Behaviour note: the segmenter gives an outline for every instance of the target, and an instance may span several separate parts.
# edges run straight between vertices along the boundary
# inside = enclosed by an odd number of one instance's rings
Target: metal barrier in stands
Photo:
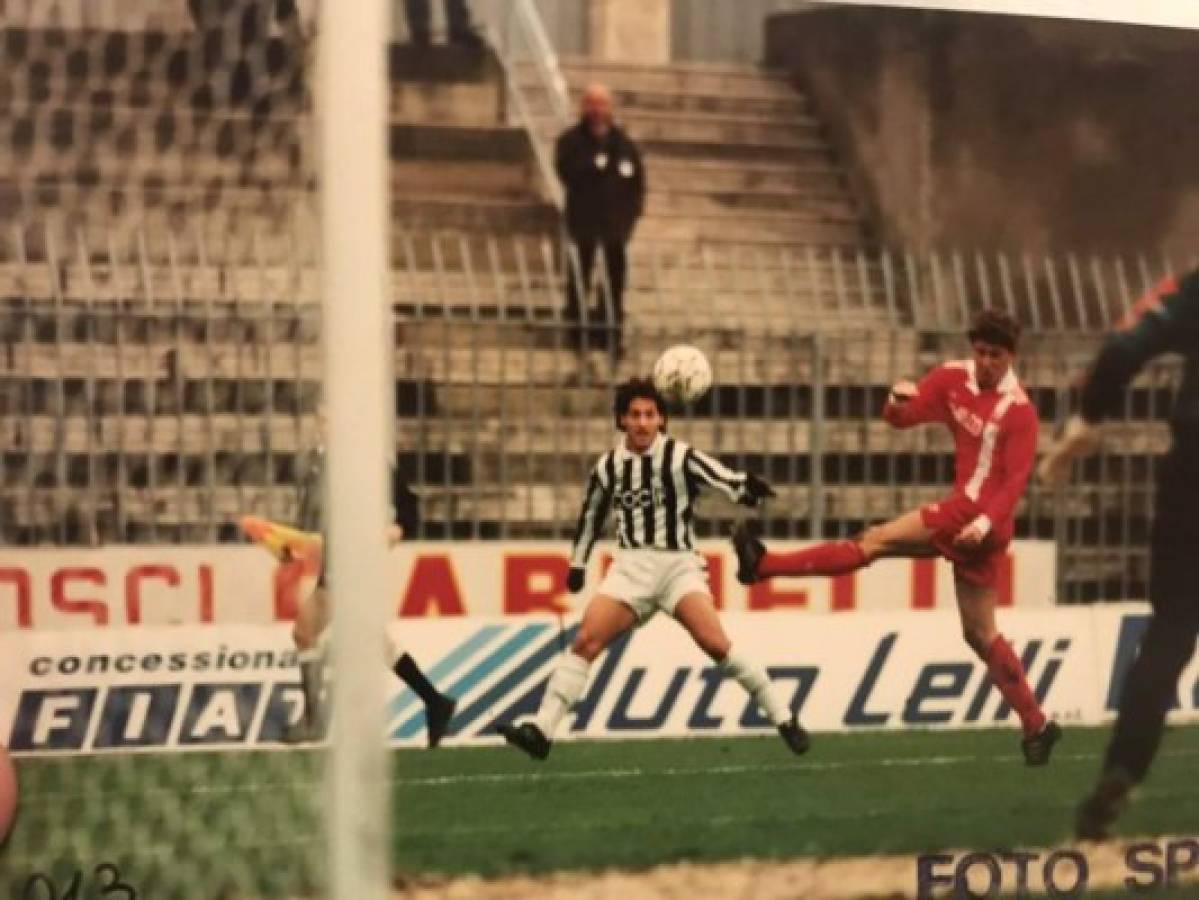
[[[680,340],[699,345],[712,360],[718,381],[704,401],[672,418],[675,433],[779,484],[781,496],[765,515],[774,536],[841,536],[939,495],[951,479],[951,447],[936,429],[893,432],[877,416],[888,385],[966,351],[963,326],[983,304],[1005,305],[1030,327],[1018,366],[1049,432],[1066,418],[1076,382],[1103,331],[1117,322],[1159,275],[1186,263],[1148,259],[1028,260],[954,254],[925,256],[846,249],[633,244],[623,329],[613,322],[608,285],[596,276],[598,312],[574,323],[562,315],[567,272],[579,279],[577,254],[541,236],[397,233],[393,238],[398,440],[402,460],[423,499],[425,538],[569,538],[588,466],[616,437],[610,415],[610,388],[619,379],[648,370],[661,349]],[[5,544],[235,541],[234,517],[248,510],[286,519],[294,512],[297,455],[316,440],[320,327],[314,247],[302,233],[289,238],[291,262],[281,262],[279,237],[217,245],[200,225],[181,233],[137,232],[98,237],[65,228],[12,229],[0,238],[0,301],[4,307],[0,361],[0,531]],[[1100,454],[1080,469],[1074,488],[1057,495],[1032,486],[1019,519],[1019,535],[1056,539],[1061,549],[1061,598],[1143,596],[1154,468],[1169,439],[1166,421],[1177,366],[1164,362],[1140,375]],[[737,512],[714,501],[702,515],[704,534],[724,533]]]
[[[529,0],[506,0],[497,4],[493,2],[482,4],[480,10],[489,38],[504,68],[506,89],[513,123],[523,127],[529,136],[541,177],[541,186],[550,201],[561,209],[564,202],[562,190],[554,168],[552,143],[557,134],[571,122],[572,114],[566,81],[537,7]]]

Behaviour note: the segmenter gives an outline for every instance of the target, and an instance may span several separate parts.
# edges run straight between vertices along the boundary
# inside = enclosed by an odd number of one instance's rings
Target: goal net
[[[0,738],[16,759],[21,795],[15,826],[0,847],[0,896],[36,900],[67,897],[214,898],[290,897],[347,896],[335,868],[355,867],[356,851],[327,851],[328,820],[380,859],[384,822],[363,838],[373,803],[355,813],[352,789],[380,797],[382,750],[337,760],[348,728],[364,727],[352,708],[326,726],[339,737],[292,748],[284,741],[302,706],[289,628],[212,627],[212,568],[161,565],[137,556],[145,548],[193,549],[237,540],[240,515],[294,522],[305,454],[320,440],[316,412],[329,387],[323,376],[330,270],[346,271],[346,248],[322,248],[319,152],[318,128],[322,8],[312,0],[0,0],[0,319],[5,352],[0,364],[0,540],[5,545],[62,547],[49,569],[6,569],[0,579],[0,721],[14,723]],[[380,377],[357,411],[328,395],[332,424],[368,418],[363,452],[383,452],[385,389]],[[142,600],[158,589],[192,592],[196,610],[182,625],[156,620]],[[88,549],[121,545],[119,575],[95,566]],[[31,621],[46,590],[49,608],[89,627]],[[372,496],[386,475],[381,467],[344,493]],[[364,676],[336,676],[378,681],[378,656],[363,662]],[[376,268],[365,302],[382,297],[383,273]],[[330,479],[347,469],[331,440]],[[385,31],[364,18],[377,41],[380,74]],[[366,374],[383,355],[381,347],[364,350]],[[351,20],[376,4],[343,4]],[[272,563],[247,556],[247,576]],[[364,171],[381,174],[382,145]],[[382,103],[371,126],[383,137]]]

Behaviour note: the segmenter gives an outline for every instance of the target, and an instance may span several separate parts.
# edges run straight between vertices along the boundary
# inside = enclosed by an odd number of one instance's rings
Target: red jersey
[[[917,395],[905,403],[886,403],[883,418],[898,429],[925,423],[940,422],[948,427],[955,441],[955,471],[954,496],[965,497],[977,505],[980,515],[975,521],[986,533],[993,527],[1001,534],[1011,536],[1015,510],[1033,469],[1039,424],[1037,412],[1011,369],[993,390],[981,390],[976,381],[974,360],[946,362],[931,371],[919,382]]]

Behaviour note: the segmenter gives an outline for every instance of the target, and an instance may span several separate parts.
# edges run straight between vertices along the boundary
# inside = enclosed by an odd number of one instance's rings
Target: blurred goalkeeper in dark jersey
[[[1195,561],[1199,542],[1199,271],[1182,277],[1166,279],[1138,303],[1103,346],[1088,375],[1082,392],[1080,413],[1070,419],[1064,433],[1041,462],[1040,473],[1045,481],[1059,486],[1067,480],[1072,460],[1091,452],[1097,442],[1096,426],[1123,403],[1125,388],[1142,367],[1153,358],[1172,352],[1184,356],[1185,368],[1172,416],[1172,445],[1159,470],[1152,540],[1149,597],[1153,614],[1124,684],[1118,717],[1097,784],[1077,810],[1076,831],[1081,839],[1103,839],[1125,806],[1131,789],[1145,778],[1161,741],[1167,712],[1175,697],[1179,676],[1194,652],[1199,625],[1199,593],[1195,586]]]
[[[304,706],[302,717],[286,733],[285,742],[302,743],[318,739],[323,730],[322,699],[324,680],[324,644],[322,637],[329,623],[330,611],[324,564],[315,590],[300,599],[293,634],[298,651]],[[290,532],[300,539],[296,542],[282,541],[281,556],[286,559],[309,554],[301,545],[306,540],[316,553],[323,542],[316,536],[323,531],[323,501],[325,469],[324,446],[318,446],[305,457],[299,480],[298,532]],[[454,699],[439,692],[427,678],[409,653],[389,640],[392,667],[397,677],[419,696],[425,705],[428,741],[429,747],[436,747],[447,732],[457,703]],[[388,542],[393,545],[405,536],[413,536],[419,523],[418,499],[409,487],[397,464],[391,471],[393,522],[388,531]],[[271,543],[269,536],[262,542]]]

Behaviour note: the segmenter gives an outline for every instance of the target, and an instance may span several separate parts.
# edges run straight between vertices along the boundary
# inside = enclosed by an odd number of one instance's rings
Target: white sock
[[[729,653],[719,665],[720,670],[726,675],[736,680],[754,700],[759,707],[776,726],[790,721],[791,715],[779,693],[763,669],[739,657],[731,649]]]
[[[564,716],[577,702],[582,695],[586,685],[591,663],[573,653],[567,653],[553,672],[548,682],[544,696],[534,722],[545,736],[551,739]]]

